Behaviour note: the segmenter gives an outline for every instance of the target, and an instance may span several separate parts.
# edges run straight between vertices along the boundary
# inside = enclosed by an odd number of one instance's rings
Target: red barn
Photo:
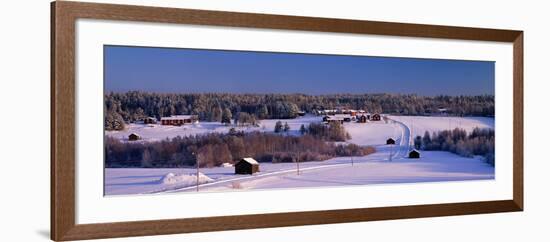
[[[157,123],[157,119],[153,117],[147,117],[143,119],[143,123],[146,124],[155,124]]]
[[[161,120],[161,124],[164,125],[169,125],[180,126],[186,124],[198,123],[198,117],[195,115],[172,115],[174,116],[166,117],[162,117]]]

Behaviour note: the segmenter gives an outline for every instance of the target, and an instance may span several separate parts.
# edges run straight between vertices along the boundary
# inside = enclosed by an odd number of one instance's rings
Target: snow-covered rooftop
[[[169,117],[162,117],[161,120],[175,120],[188,119],[192,119],[196,117],[195,115],[173,115]]]
[[[241,159],[251,164],[259,164],[255,159],[249,157]]]
[[[339,121],[344,120],[344,117],[330,116],[326,119],[329,120],[334,120]]]
[[[337,114],[333,115],[329,115],[325,117],[327,117],[327,120],[344,120],[346,118],[351,118],[353,117],[349,114]]]

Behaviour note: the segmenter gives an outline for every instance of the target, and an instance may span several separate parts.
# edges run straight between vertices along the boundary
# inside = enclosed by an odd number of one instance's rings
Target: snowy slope
[[[373,121],[375,122],[363,123],[345,123],[344,126],[347,132],[351,135],[351,139],[346,142],[364,146],[371,146],[375,147],[378,153],[383,152],[391,155],[394,159],[404,157],[408,154],[409,148],[410,129],[402,123],[397,121],[391,121],[387,123],[383,121]],[[391,146],[385,144],[388,138],[392,138],[396,141],[396,145]]]
[[[393,123],[389,124],[379,121],[381,122],[359,123],[353,122],[344,124],[344,127],[351,136],[351,138],[348,142],[363,146],[370,145],[381,145],[385,144],[387,139],[391,137],[391,138],[396,139],[397,143],[399,143],[397,139],[400,139],[402,135],[402,131],[398,124]]]
[[[484,128],[489,128],[494,129],[495,125],[495,121],[494,118],[482,117],[438,117],[416,116],[389,116],[390,119],[402,122],[410,128],[414,137],[419,136],[417,135],[423,136],[426,130],[431,134],[436,131],[447,130],[451,130],[455,128],[460,128],[464,129],[468,132],[471,132],[475,127]]]

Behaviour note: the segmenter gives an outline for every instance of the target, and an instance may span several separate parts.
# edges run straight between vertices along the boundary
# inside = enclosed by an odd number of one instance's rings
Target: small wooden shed
[[[395,140],[392,138],[388,138],[386,142],[387,145],[395,145]]]
[[[381,115],[377,113],[375,114],[373,114],[371,118],[373,121],[380,121],[381,119]]]
[[[408,157],[414,159],[416,159],[420,158],[420,152],[415,149],[414,149],[410,151]]]
[[[155,124],[157,123],[157,119],[154,117],[146,117],[143,119],[143,123],[146,124]]]
[[[235,174],[253,174],[257,172],[259,172],[259,164],[255,159],[251,158],[243,158],[238,162],[234,165],[235,169]]]
[[[141,138],[138,134],[134,133],[132,133],[128,136],[128,140],[131,141],[135,141],[141,139]]]
[[[362,115],[357,119],[359,123],[367,123],[368,117],[364,115]]]

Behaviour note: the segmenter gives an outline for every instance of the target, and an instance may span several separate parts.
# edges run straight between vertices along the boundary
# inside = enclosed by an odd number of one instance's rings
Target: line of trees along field
[[[243,94],[221,93],[182,94],[152,93],[148,92],[130,91],[131,92],[117,93],[113,92],[105,94],[105,126],[106,130],[123,128],[124,122],[133,122],[147,116],[158,118],[178,114],[192,114],[197,115],[201,121],[208,121],[227,122],[236,118],[242,114],[247,114],[256,119],[288,119],[297,117],[300,111],[313,112],[314,110],[333,109],[339,107],[344,107],[354,109],[361,109],[374,113],[382,113],[406,115],[423,115],[437,113],[439,108],[446,108],[449,115],[464,116],[494,116],[494,96],[490,95],[470,96],[437,96],[433,97],[410,94],[342,94],[318,95],[290,94]]]
[[[320,161],[340,156],[363,156],[376,152],[373,147],[362,147],[352,144],[338,144],[328,141],[338,135],[330,134],[340,132],[329,126],[324,133],[309,132],[300,136],[292,136],[258,132],[248,133],[233,131],[227,134],[213,134],[185,137],[177,137],[155,142],[123,142],[118,139],[107,136],[105,138],[105,161],[106,167],[114,168],[119,167],[167,168],[174,167],[195,166],[198,158],[201,167],[209,167],[218,166],[224,163],[233,163],[245,157],[252,157],[261,162],[289,162]]]
[[[494,154],[495,150],[494,146],[495,144],[495,133],[493,129],[486,129],[476,128],[469,134],[463,129],[456,128],[453,130],[447,130],[436,132],[434,132],[431,136],[429,132],[425,132],[424,137],[416,136],[414,142],[415,148],[425,150],[438,150],[447,151],[466,157],[483,156],[488,163],[494,166],[495,158]]]

